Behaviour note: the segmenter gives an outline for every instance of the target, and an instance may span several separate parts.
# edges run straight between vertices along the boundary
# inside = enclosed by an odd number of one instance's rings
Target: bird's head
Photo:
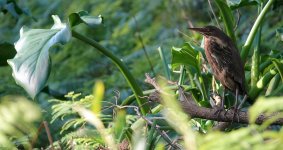
[[[222,36],[224,34],[223,31],[222,31],[218,28],[214,26],[204,26],[206,27],[198,28],[188,28],[191,30],[198,32],[207,37],[214,36]]]

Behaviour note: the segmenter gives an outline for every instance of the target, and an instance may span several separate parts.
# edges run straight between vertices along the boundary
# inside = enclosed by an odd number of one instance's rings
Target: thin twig
[[[51,150],[55,150],[53,145],[53,141],[50,131],[50,129],[49,129],[47,121],[43,121],[43,124],[46,131],[49,142],[51,146]]]
[[[53,144],[53,140],[51,135],[50,130],[48,126],[48,123],[45,121],[41,122],[41,123],[39,127],[35,137],[34,138],[31,143],[31,145],[32,149],[34,145],[37,140],[40,133],[43,127],[44,127],[47,134],[47,135],[49,142],[50,146],[51,144],[51,150],[55,150]]]
[[[183,32],[178,29],[179,34],[180,33],[186,37],[190,39],[190,41],[194,42],[196,45],[200,45],[200,43],[193,38],[187,35]]]
[[[215,14],[211,4],[210,0],[208,0],[209,6],[212,13],[219,28],[221,29],[221,27]]]
[[[33,149],[34,145],[36,142],[38,138],[39,134],[41,131],[44,125],[43,126],[43,122],[41,122],[40,126],[39,126],[35,136],[31,142],[31,149]]]
[[[134,17],[133,16],[136,27],[136,34],[138,38],[138,39],[140,42],[142,46],[142,48],[145,54],[147,60],[150,66],[152,72],[155,76],[155,73],[154,68],[148,54],[142,38],[139,30],[138,23],[135,16]]]
[[[139,116],[144,119],[147,123],[148,124],[152,126],[150,127],[153,127],[163,138],[168,144],[176,149],[181,149],[180,147],[172,143],[172,141],[166,132],[160,129],[160,126],[156,125],[153,125],[153,122],[148,119],[139,112],[139,108],[135,106],[130,106],[133,107],[137,114]]]

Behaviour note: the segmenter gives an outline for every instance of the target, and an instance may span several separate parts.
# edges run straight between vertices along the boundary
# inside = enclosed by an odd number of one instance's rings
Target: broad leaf
[[[197,68],[197,61],[196,56],[197,58],[197,52],[193,49],[189,43],[185,43],[185,44],[182,48],[178,48],[174,47],[171,49],[172,56],[172,60],[171,62],[172,68],[175,68],[179,66],[180,65],[184,65],[191,66]]]
[[[16,52],[16,51],[13,44],[8,43],[4,42],[6,43],[1,43],[0,46],[0,66],[4,66],[8,65],[7,60],[13,58],[15,56]]]
[[[85,11],[81,11],[77,13],[73,13],[69,15],[69,22],[71,27],[75,26],[81,23],[83,23],[93,28],[94,27],[96,27],[102,24],[103,23],[103,19],[100,15],[97,17],[93,16],[89,16],[88,14],[89,13]]]
[[[13,70],[13,76],[18,84],[24,88],[29,94],[33,98],[38,94],[45,85],[49,75],[50,69],[49,50],[52,45],[59,43],[64,44],[70,40],[71,34],[69,26],[65,24],[61,23],[61,22],[58,16],[52,16],[54,21],[54,26],[50,29],[28,29],[23,27],[20,32],[20,39],[15,43],[15,48],[17,52],[16,56],[12,59],[7,61]]]

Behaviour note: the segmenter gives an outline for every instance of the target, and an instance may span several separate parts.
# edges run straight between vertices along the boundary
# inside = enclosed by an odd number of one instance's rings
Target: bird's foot
[[[239,111],[240,109],[237,107],[233,106],[231,107],[225,112],[224,116],[226,116],[227,112],[231,110],[232,112],[233,110],[233,114],[232,123],[234,122],[235,116],[237,118],[237,122],[240,122]]]
[[[218,115],[217,116],[218,119],[221,113],[222,112],[226,110],[224,108],[220,107],[216,107],[214,108],[215,110],[214,115]],[[226,113],[227,112],[225,112],[225,113]]]

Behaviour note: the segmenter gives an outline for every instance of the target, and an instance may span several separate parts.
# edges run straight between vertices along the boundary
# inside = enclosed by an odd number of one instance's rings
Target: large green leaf
[[[97,17],[93,16],[89,16],[88,12],[84,11],[80,11],[80,12],[70,14],[69,17],[69,22],[71,27],[75,26],[81,23],[83,23],[89,26],[90,27],[96,27],[102,24],[103,23],[103,19],[100,15]]]
[[[16,56],[12,59],[8,60],[9,65],[13,68],[13,76],[18,84],[24,88],[29,94],[33,98],[38,94],[45,85],[49,75],[50,69],[49,48],[55,44],[59,43],[63,44],[69,41],[71,37],[71,32],[69,26],[65,24],[61,23],[61,22],[58,16],[52,16],[54,21],[54,26],[50,29],[28,29],[23,27],[20,32],[20,39],[16,42],[15,47],[17,52]]]
[[[196,56],[197,58],[197,53],[192,47],[189,43],[185,43],[185,45],[181,48],[172,47],[171,51],[172,55],[172,60],[171,62],[172,68],[175,68],[179,66],[180,65],[185,65],[195,67],[197,70],[197,61]]]
[[[13,58],[15,56],[16,52],[16,51],[13,44],[8,43],[4,42],[5,43],[1,43],[0,46],[0,66],[4,66],[8,65],[7,62],[7,60]]]

